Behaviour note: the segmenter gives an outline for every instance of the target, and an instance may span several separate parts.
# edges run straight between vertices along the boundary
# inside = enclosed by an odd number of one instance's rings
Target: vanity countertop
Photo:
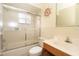
[[[72,56],[78,56],[79,54],[79,47],[72,44],[71,44],[64,42],[55,42],[52,40],[44,40],[46,41],[42,41],[47,44],[60,50]]]

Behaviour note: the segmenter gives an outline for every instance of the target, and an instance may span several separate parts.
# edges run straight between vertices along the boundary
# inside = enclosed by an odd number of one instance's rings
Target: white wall
[[[52,37],[53,31],[53,29],[57,26],[55,25],[56,23],[56,19],[55,21],[56,17],[56,10],[55,9],[56,5],[54,4],[48,4],[50,5],[46,4],[43,4],[41,7],[42,11],[41,9],[41,36],[46,37]],[[46,8],[50,8],[51,9],[51,13],[50,16],[44,16],[44,12]]]

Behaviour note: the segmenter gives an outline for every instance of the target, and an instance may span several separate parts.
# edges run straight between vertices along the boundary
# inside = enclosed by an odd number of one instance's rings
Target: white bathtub
[[[1,54],[4,56],[28,56],[28,50],[32,47],[37,45],[39,44],[35,44],[33,45],[28,46],[20,48],[19,48],[12,50],[6,51]]]

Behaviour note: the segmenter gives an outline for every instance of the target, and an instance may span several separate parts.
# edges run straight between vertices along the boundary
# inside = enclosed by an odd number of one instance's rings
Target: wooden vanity
[[[52,46],[51,46],[48,44],[44,42],[43,45],[43,50],[42,55],[45,56],[68,56],[70,55],[66,53]]]

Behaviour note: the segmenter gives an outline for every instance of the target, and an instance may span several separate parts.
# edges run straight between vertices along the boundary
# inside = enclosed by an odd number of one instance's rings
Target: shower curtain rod
[[[19,8],[11,6],[4,4],[3,3],[3,7],[13,9],[18,11],[22,11],[33,15],[40,16],[42,15],[40,15],[34,14],[26,10]]]

